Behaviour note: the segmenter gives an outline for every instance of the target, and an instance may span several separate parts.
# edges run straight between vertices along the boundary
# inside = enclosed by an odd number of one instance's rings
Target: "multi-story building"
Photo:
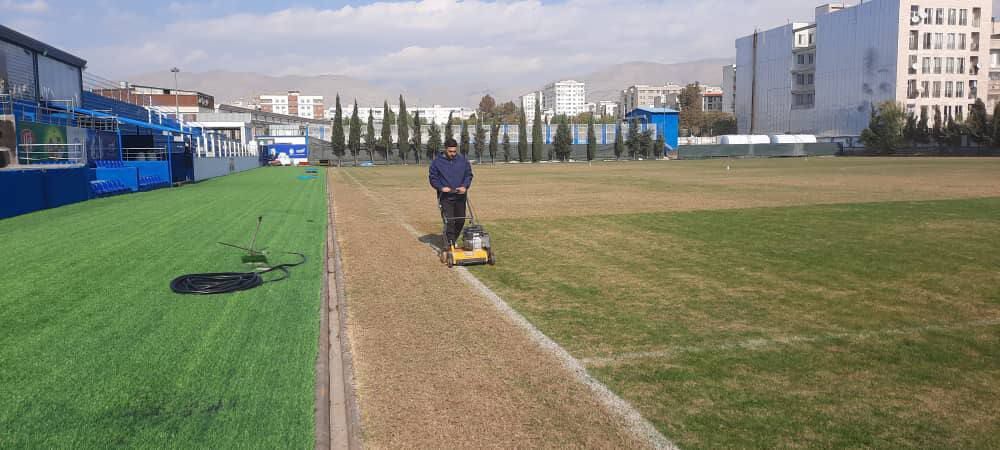
[[[444,125],[447,121],[450,114],[454,120],[460,119],[464,120],[468,119],[475,113],[474,109],[463,107],[446,107],[439,105],[435,105],[430,107],[409,106],[407,111],[411,117],[418,112],[422,123],[429,123],[433,122],[439,125]],[[363,107],[359,105],[358,110],[359,120],[365,124],[371,115],[373,122],[380,123],[384,120],[384,113],[383,106]],[[342,105],[342,114],[345,121],[349,120],[353,113],[353,104]],[[335,115],[335,108],[330,108],[326,111],[325,118],[329,120],[333,119]],[[398,114],[399,109],[397,105],[390,105],[389,110],[394,114]]]
[[[214,97],[200,92],[131,84],[127,82],[121,82],[119,88],[107,88],[93,89],[94,93],[107,97],[143,106],[157,111],[170,118],[175,118],[179,112],[182,121],[189,122],[197,119],[198,114],[203,113],[213,112],[215,107]]]
[[[963,120],[976,98],[986,99],[987,93],[979,87],[988,85],[989,73],[983,67],[990,55],[986,36],[991,34],[992,0],[873,0],[848,7],[837,3],[817,7],[814,24],[797,22],[737,39],[736,113],[740,133],[798,133],[831,136],[857,136],[868,124],[872,107],[886,101],[899,102],[908,113],[927,117],[932,124],[936,118]]]
[[[600,101],[597,105],[597,109],[596,114],[600,116],[613,117],[617,115],[619,104],[613,101]]]
[[[550,110],[556,115],[568,115],[572,116],[577,115],[586,111],[586,104],[585,83],[572,80],[561,80],[547,85],[543,88],[541,101],[542,103],[542,110]]]
[[[703,111],[718,112],[723,112],[723,107],[724,94],[721,87],[709,86],[701,86],[702,108]]]
[[[623,90],[620,97],[621,110],[618,113],[623,116],[626,115],[633,110],[639,107],[667,107],[676,109],[677,105],[677,98],[684,86],[671,83],[661,86],[637,85],[631,86]]]
[[[531,123],[534,120],[536,104],[541,104],[544,95],[542,91],[537,91],[526,94],[520,97],[520,105],[525,114],[527,123]]]
[[[736,87],[736,64],[730,64],[723,67],[723,101],[722,108],[723,112],[731,113],[735,113]]]
[[[989,86],[988,91],[987,107],[990,114],[994,111],[997,103],[1000,102],[1000,21],[994,19],[992,22],[992,28],[990,44]]]
[[[302,96],[299,91],[289,91],[284,95],[260,95],[256,100],[262,111],[288,115],[311,119],[319,119],[324,118],[324,100],[323,96]]]

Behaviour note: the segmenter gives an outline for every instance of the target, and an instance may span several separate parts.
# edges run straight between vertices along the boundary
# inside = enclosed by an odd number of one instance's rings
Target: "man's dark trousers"
[[[440,198],[440,202],[443,214],[448,221],[446,229],[446,236],[449,243],[456,243],[464,226],[466,213],[466,195],[454,193],[441,193]]]

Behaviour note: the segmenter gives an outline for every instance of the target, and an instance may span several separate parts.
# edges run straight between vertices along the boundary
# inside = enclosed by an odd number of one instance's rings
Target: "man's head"
[[[445,150],[444,155],[449,159],[454,159],[458,152],[458,145],[456,141],[452,138],[448,138],[445,142]]]

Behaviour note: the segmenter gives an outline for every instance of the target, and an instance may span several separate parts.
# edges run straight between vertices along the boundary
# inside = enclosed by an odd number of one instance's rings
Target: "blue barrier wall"
[[[171,181],[168,161],[124,161],[123,164],[127,167],[134,167],[138,169],[138,176],[156,176],[167,182]]]
[[[0,171],[0,192],[7,194],[0,198],[0,218],[10,217],[43,209],[56,207],[87,200],[90,194],[90,175],[85,167],[76,168],[37,170],[20,170]]]

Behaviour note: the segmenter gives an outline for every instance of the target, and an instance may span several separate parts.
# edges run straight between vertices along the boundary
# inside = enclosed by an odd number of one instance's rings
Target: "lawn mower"
[[[465,195],[466,209],[469,214],[465,217],[446,217],[439,194],[438,203],[443,223],[442,236],[442,243],[439,253],[442,262],[449,267],[458,266],[467,266],[488,264],[495,265],[495,256],[492,249],[490,236],[476,219],[468,194]],[[461,239],[462,245],[457,247],[457,243],[449,243],[447,236],[447,230],[449,223],[459,220],[467,220],[471,221],[463,228]]]

